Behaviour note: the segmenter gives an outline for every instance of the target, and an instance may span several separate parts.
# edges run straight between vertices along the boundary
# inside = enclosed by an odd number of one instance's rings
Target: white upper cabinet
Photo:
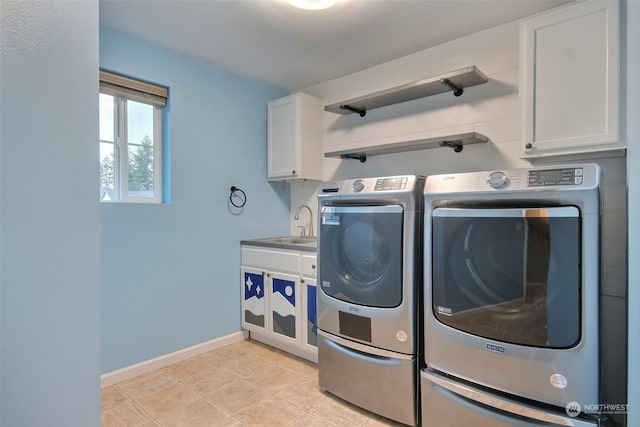
[[[621,149],[625,148],[619,139],[619,75],[620,69],[619,38],[619,3],[615,1],[597,1],[589,0],[555,10],[523,21],[520,28],[520,42],[521,98],[522,102],[525,158],[574,154]]]
[[[293,180],[299,179],[322,180],[322,165],[323,161],[322,150],[322,136],[323,104],[321,100],[304,93],[297,93],[286,97],[272,101],[268,103],[268,179],[272,181]]]

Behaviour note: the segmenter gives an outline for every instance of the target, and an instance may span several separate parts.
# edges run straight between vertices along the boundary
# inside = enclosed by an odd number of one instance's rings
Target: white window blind
[[[161,107],[166,106],[168,94],[168,88],[131,78],[104,70],[100,70],[100,92],[133,100]]]

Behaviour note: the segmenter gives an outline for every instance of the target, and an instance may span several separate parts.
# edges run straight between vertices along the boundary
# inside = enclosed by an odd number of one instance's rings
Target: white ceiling
[[[342,0],[331,9],[313,12],[295,9],[283,0],[100,0],[100,23],[105,25],[196,57],[223,69],[293,91],[344,75],[503,23],[511,21],[566,2],[566,0]]]

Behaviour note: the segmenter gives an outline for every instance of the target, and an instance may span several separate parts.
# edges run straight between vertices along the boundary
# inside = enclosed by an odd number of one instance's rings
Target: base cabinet
[[[252,338],[317,363],[316,298],[315,255],[298,251],[254,247],[242,245],[241,285],[242,293],[241,303],[242,319],[242,327],[250,332]]]

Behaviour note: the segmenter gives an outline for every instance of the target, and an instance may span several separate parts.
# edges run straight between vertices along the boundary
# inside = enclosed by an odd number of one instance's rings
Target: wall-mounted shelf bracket
[[[453,92],[454,96],[458,97],[462,95],[463,93],[463,88],[460,87],[452,83],[449,79],[445,78],[444,78],[440,80],[440,83],[450,88]]]
[[[342,153],[344,154],[340,154],[340,158],[343,159],[351,159],[358,160],[362,163],[366,162],[367,158],[367,157],[366,153]]]
[[[363,118],[369,110],[447,92],[451,90],[456,97],[462,95],[464,88],[485,83],[488,81],[487,77],[473,65],[467,67],[421,80],[362,96],[324,106],[325,111],[343,115],[357,113]]]
[[[356,113],[358,113],[360,117],[365,117],[366,115],[366,109],[361,109],[349,106],[350,105],[340,105],[339,109],[340,108],[342,110],[347,110]]]
[[[461,152],[463,149],[463,144],[458,142],[446,141],[440,141],[439,145],[442,146],[450,147],[451,148],[457,153]]]

